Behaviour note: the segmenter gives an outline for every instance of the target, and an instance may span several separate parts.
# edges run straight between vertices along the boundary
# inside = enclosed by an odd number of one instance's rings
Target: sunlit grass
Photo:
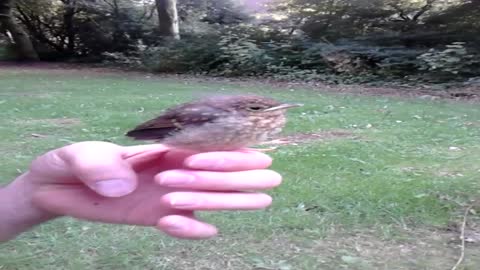
[[[121,144],[135,144],[123,135],[126,130],[156,114],[168,106],[211,92],[255,92],[306,105],[290,112],[286,134],[340,130],[353,135],[282,147],[272,153],[274,160],[273,168],[285,176],[283,185],[270,192],[274,198],[274,205],[266,211],[201,214],[204,218],[218,225],[222,233],[218,238],[204,242],[179,241],[162,236],[152,229],[95,224],[60,218],[0,247],[0,269],[220,269],[316,269],[322,259],[333,265],[349,263],[341,260],[330,250],[317,254],[315,248],[317,241],[341,227],[343,231],[374,229],[389,242],[401,229],[414,230],[445,226],[450,221],[458,217],[459,205],[478,197],[480,189],[480,111],[477,105],[375,97],[362,97],[330,95],[299,89],[280,89],[262,86],[254,87],[201,83],[197,84],[165,79],[104,75],[37,72],[7,72],[0,74],[0,151],[1,182],[8,182],[25,169],[35,156],[53,148],[84,140],[106,140]],[[302,250],[295,253],[293,246]]]

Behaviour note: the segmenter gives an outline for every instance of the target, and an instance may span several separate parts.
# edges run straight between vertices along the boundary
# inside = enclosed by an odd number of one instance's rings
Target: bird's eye
[[[261,111],[261,110],[265,109],[265,107],[259,104],[251,104],[247,106],[247,109],[250,111]]]

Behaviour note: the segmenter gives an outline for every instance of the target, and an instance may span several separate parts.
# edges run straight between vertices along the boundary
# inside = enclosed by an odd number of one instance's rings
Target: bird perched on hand
[[[159,116],[139,125],[125,135],[138,140],[154,140],[173,147],[198,151],[225,151],[236,150],[263,142],[280,132],[286,124],[286,112],[287,108],[302,106],[298,104],[292,104],[282,103],[270,98],[254,95],[237,95],[233,96],[217,96],[194,101],[178,105],[167,110]]]

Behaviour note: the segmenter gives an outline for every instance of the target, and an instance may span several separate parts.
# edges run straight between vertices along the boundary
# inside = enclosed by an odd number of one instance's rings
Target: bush
[[[376,45],[375,38],[360,40],[339,40],[336,44],[286,36],[277,32],[271,33],[250,27],[240,27],[232,28],[226,27],[219,31],[205,35],[185,36],[180,40],[166,40],[159,44],[149,47],[139,44],[135,50],[127,53],[107,53],[108,58],[116,63],[133,67],[142,67],[157,72],[206,74],[216,76],[245,76],[268,77],[277,79],[310,81],[314,80],[349,83],[361,83],[379,81],[433,81],[452,80],[444,74],[462,77],[479,76],[480,54],[468,51],[463,43],[455,43],[442,50],[399,46]]]
[[[237,33],[231,32],[222,36],[217,44],[220,52],[219,59],[221,61],[222,65],[217,68],[214,72],[220,75],[233,76],[237,76],[241,75],[246,76],[252,76],[265,74],[268,64],[272,59],[267,53],[267,51],[259,46],[247,33]]]
[[[186,37],[181,40],[169,40],[160,45],[149,48],[143,52],[141,57],[142,61],[147,68],[159,72],[172,72],[185,73],[189,72],[198,73],[204,73],[214,69],[221,63],[221,52],[218,43],[218,36],[214,35],[203,35],[205,36],[190,37]]]
[[[480,61],[480,54],[475,54],[468,51],[465,46],[465,42],[454,42],[453,44],[447,45],[445,49],[441,50],[435,49],[431,49],[427,52],[419,56],[418,59],[420,60],[419,69],[424,71],[428,71],[438,75],[451,76],[458,76],[456,75],[466,76],[479,75]]]
[[[14,46],[5,42],[6,43],[0,43],[0,61],[6,61],[15,60],[16,58],[16,54]]]

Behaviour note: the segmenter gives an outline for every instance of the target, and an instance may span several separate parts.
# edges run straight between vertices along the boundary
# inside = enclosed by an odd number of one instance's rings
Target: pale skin
[[[0,242],[8,241],[44,222],[67,216],[89,221],[115,224],[136,225],[154,227],[173,237],[187,239],[205,239],[217,235],[217,228],[196,218],[195,211],[255,210],[264,209],[272,203],[272,197],[260,192],[279,186],[282,180],[280,174],[268,169],[272,161],[270,156],[249,149],[226,152],[192,153],[168,148],[160,144],[133,146],[126,147],[104,142],[81,142],[53,150],[40,156],[33,161],[28,171],[0,189]]]

